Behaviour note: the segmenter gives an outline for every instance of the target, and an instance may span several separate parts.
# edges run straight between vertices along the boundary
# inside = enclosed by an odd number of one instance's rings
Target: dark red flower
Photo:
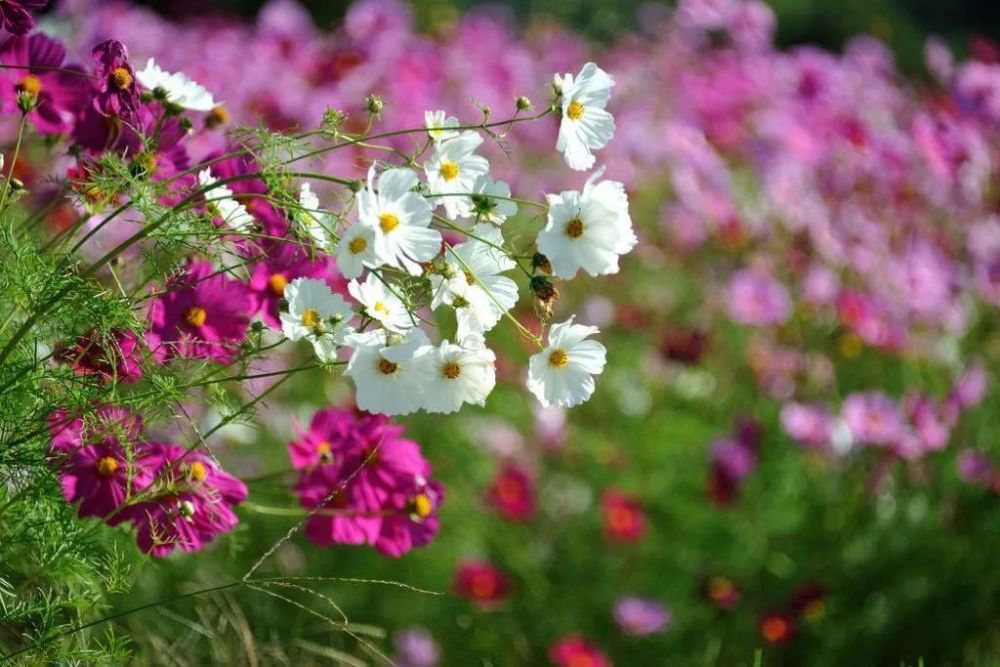
[[[719,575],[714,575],[705,579],[703,583],[703,594],[712,604],[721,609],[728,611],[733,609],[738,605],[742,598],[742,592],[729,578]]]
[[[612,661],[592,643],[580,635],[572,634],[561,638],[551,645],[548,652],[549,659],[557,667],[613,667]]]
[[[638,541],[644,536],[646,525],[646,518],[641,505],[637,500],[614,489],[605,492],[601,500],[601,506],[604,517],[604,530],[605,536],[609,541],[633,543]]]
[[[24,35],[31,31],[35,24],[31,11],[36,11],[41,9],[47,4],[48,0],[0,0],[0,27],[14,35]]]
[[[826,601],[826,591],[822,585],[814,582],[810,582],[798,586],[793,592],[789,606],[797,615],[809,621],[817,620],[825,613]]]
[[[768,613],[762,616],[758,625],[759,632],[764,640],[773,645],[779,646],[786,644],[793,638],[795,631],[794,619],[787,613],[782,611]]]
[[[137,381],[142,377],[140,343],[139,339],[132,331],[122,330],[103,335],[93,331],[78,338],[73,345],[59,348],[54,355],[57,361],[71,365],[78,375],[96,375],[106,382],[129,383]]]
[[[507,463],[503,466],[494,478],[486,492],[487,500],[503,518],[514,522],[526,521],[532,517],[536,508],[534,482],[530,474],[524,469],[514,464]]]
[[[507,576],[500,570],[488,562],[479,560],[464,560],[457,565],[453,586],[456,595],[470,600],[483,607],[493,607],[509,598],[511,588],[511,584]]]

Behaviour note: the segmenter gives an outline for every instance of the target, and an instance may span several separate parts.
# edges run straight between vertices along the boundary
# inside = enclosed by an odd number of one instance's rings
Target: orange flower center
[[[205,309],[199,306],[192,306],[185,312],[184,319],[191,327],[199,327],[205,324],[207,317],[207,313]]]
[[[785,639],[789,630],[789,624],[785,619],[778,617],[769,617],[762,622],[761,629],[761,633],[766,640],[773,643]]]
[[[583,117],[585,109],[582,103],[576,100],[572,100],[568,106],[566,112],[566,116],[570,119],[576,121]]]
[[[559,369],[565,367],[569,362],[568,354],[562,348],[557,348],[550,353],[548,362],[551,367]]]
[[[321,318],[317,310],[308,307],[303,313],[302,318],[302,322],[305,327],[312,329],[318,328],[321,322]]]
[[[279,273],[277,273],[270,276],[268,283],[270,289],[275,295],[280,297],[284,295],[285,288],[288,282],[286,277]]]
[[[21,91],[35,95],[38,95],[41,91],[43,87],[41,79],[37,76],[29,74],[22,78],[17,87]]]
[[[96,471],[100,477],[110,477],[116,472],[119,467],[118,461],[114,458],[110,456],[104,456],[99,459],[96,464]]]
[[[441,164],[439,171],[442,178],[446,181],[451,181],[458,177],[460,173],[460,169],[459,165],[453,162],[447,161]]]
[[[391,375],[395,373],[398,369],[398,364],[382,358],[381,357],[378,363],[378,368],[379,372],[385,375]]]
[[[442,368],[442,375],[447,379],[453,380],[458,378],[461,374],[461,367],[457,362],[451,361],[444,364]]]
[[[130,88],[133,83],[133,76],[126,67],[118,67],[111,72],[111,79],[114,86],[119,90],[124,90]]]
[[[584,229],[584,223],[578,218],[574,218],[567,223],[565,227],[565,233],[572,238],[577,238],[583,235]]]
[[[190,465],[188,470],[190,478],[194,481],[203,482],[207,476],[207,468],[202,462],[196,461]]]

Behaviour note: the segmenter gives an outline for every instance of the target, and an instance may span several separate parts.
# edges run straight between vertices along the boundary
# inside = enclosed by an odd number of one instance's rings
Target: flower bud
[[[324,130],[329,131],[335,131],[343,124],[346,119],[346,115],[339,110],[327,107],[324,111],[321,123]]]
[[[552,306],[559,299],[559,294],[558,290],[550,280],[543,276],[533,276],[530,281],[530,288],[536,300],[537,305],[541,310],[546,318],[552,317]]]
[[[365,98],[364,103],[365,108],[372,117],[379,118],[384,110],[385,104],[384,99],[375,94],[370,94]]]
[[[17,94],[16,103],[19,110],[26,114],[32,111],[37,107],[38,101],[37,93],[30,90],[20,90]]]
[[[516,107],[518,111],[525,111],[531,108],[532,104],[530,99],[525,96],[519,96],[516,100]]]
[[[535,252],[532,258],[532,268],[547,275],[552,275],[552,267],[548,258],[543,253]]]

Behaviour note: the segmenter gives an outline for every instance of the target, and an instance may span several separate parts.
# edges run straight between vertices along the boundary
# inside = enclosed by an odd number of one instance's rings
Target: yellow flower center
[[[207,477],[207,468],[202,462],[196,461],[190,465],[188,470],[190,478],[194,481],[203,482]]]
[[[210,111],[208,113],[205,120],[206,125],[210,128],[215,128],[228,123],[231,117],[229,112],[225,107],[220,105],[215,107]]]
[[[37,76],[29,74],[22,78],[17,87],[21,91],[35,95],[38,95],[41,91],[43,86],[41,79]]]
[[[384,233],[389,233],[399,226],[400,222],[398,217],[396,215],[386,212],[388,213],[382,213],[379,217],[379,224]],[[368,245],[362,238],[361,241]]]
[[[322,441],[317,445],[316,450],[321,461],[328,463],[333,462],[332,445],[327,441]]]
[[[433,505],[429,497],[425,493],[420,493],[413,498],[412,503],[413,513],[417,515],[420,519],[427,518],[433,511]]]
[[[192,306],[185,311],[184,319],[191,327],[199,327],[205,324],[207,317],[207,311],[203,308],[199,306]]]
[[[566,112],[566,116],[571,120],[576,121],[583,117],[585,109],[582,103],[576,100],[572,100],[568,106]]]
[[[368,242],[363,236],[357,236],[348,243],[348,248],[351,253],[355,255],[362,253],[368,248]],[[384,228],[384,224],[380,219],[380,223]],[[398,219],[395,223],[398,224]]]
[[[377,301],[373,306],[373,311],[380,314],[384,316],[389,314],[389,310],[385,304],[381,301]]]
[[[270,290],[277,296],[283,296],[285,288],[288,282],[286,277],[280,273],[276,273],[269,278],[268,283]]]
[[[398,369],[398,364],[387,360],[381,357],[378,363],[378,368],[379,372],[385,375],[391,375],[395,373]]]
[[[453,380],[457,378],[461,375],[461,367],[457,362],[449,361],[442,366],[442,375],[447,379]]]
[[[459,165],[453,162],[446,161],[441,164],[439,171],[442,178],[446,181],[450,181],[458,177],[460,173]]]
[[[572,238],[578,238],[584,233],[584,223],[578,218],[574,218],[568,222],[565,227],[565,233]]]
[[[104,477],[110,477],[116,472],[119,467],[118,461],[114,458],[110,456],[104,456],[99,459],[96,464],[96,471],[99,476]]]
[[[147,175],[151,175],[155,172],[157,164],[155,154],[148,152],[143,152],[136,158],[136,162],[143,168]]]
[[[111,80],[116,89],[123,90],[127,89],[133,85],[133,77],[126,67],[118,67],[111,72]]]
[[[557,348],[550,353],[548,360],[550,366],[557,369],[565,367],[569,362],[569,358],[566,352],[562,348]]]
[[[307,308],[302,315],[302,322],[305,327],[312,329],[318,328],[322,320],[319,314],[314,308]]]
[[[467,282],[469,286],[476,284],[476,279],[474,275],[471,271],[463,271]]]

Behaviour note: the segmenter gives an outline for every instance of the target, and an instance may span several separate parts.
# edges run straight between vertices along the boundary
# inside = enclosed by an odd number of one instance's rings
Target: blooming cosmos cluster
[[[347,410],[329,408],[316,412],[308,428],[287,446],[293,468],[299,472],[294,490],[304,508],[309,510],[305,531],[307,538],[322,547],[336,544],[371,545],[384,555],[398,557],[412,549],[427,544],[439,530],[437,511],[444,499],[443,485],[431,478],[431,465],[422,455],[418,444],[403,437],[403,428],[380,415],[366,415]]]
[[[142,416],[123,408],[101,406],[81,417],[59,410],[50,415],[51,449],[66,501],[77,505],[79,517],[97,517],[111,525],[127,524],[134,529],[139,549],[155,556],[164,556],[176,550],[197,551],[220,534],[231,531],[239,522],[232,508],[247,498],[246,486],[225,471],[207,454],[174,444],[147,440],[144,433]]]

